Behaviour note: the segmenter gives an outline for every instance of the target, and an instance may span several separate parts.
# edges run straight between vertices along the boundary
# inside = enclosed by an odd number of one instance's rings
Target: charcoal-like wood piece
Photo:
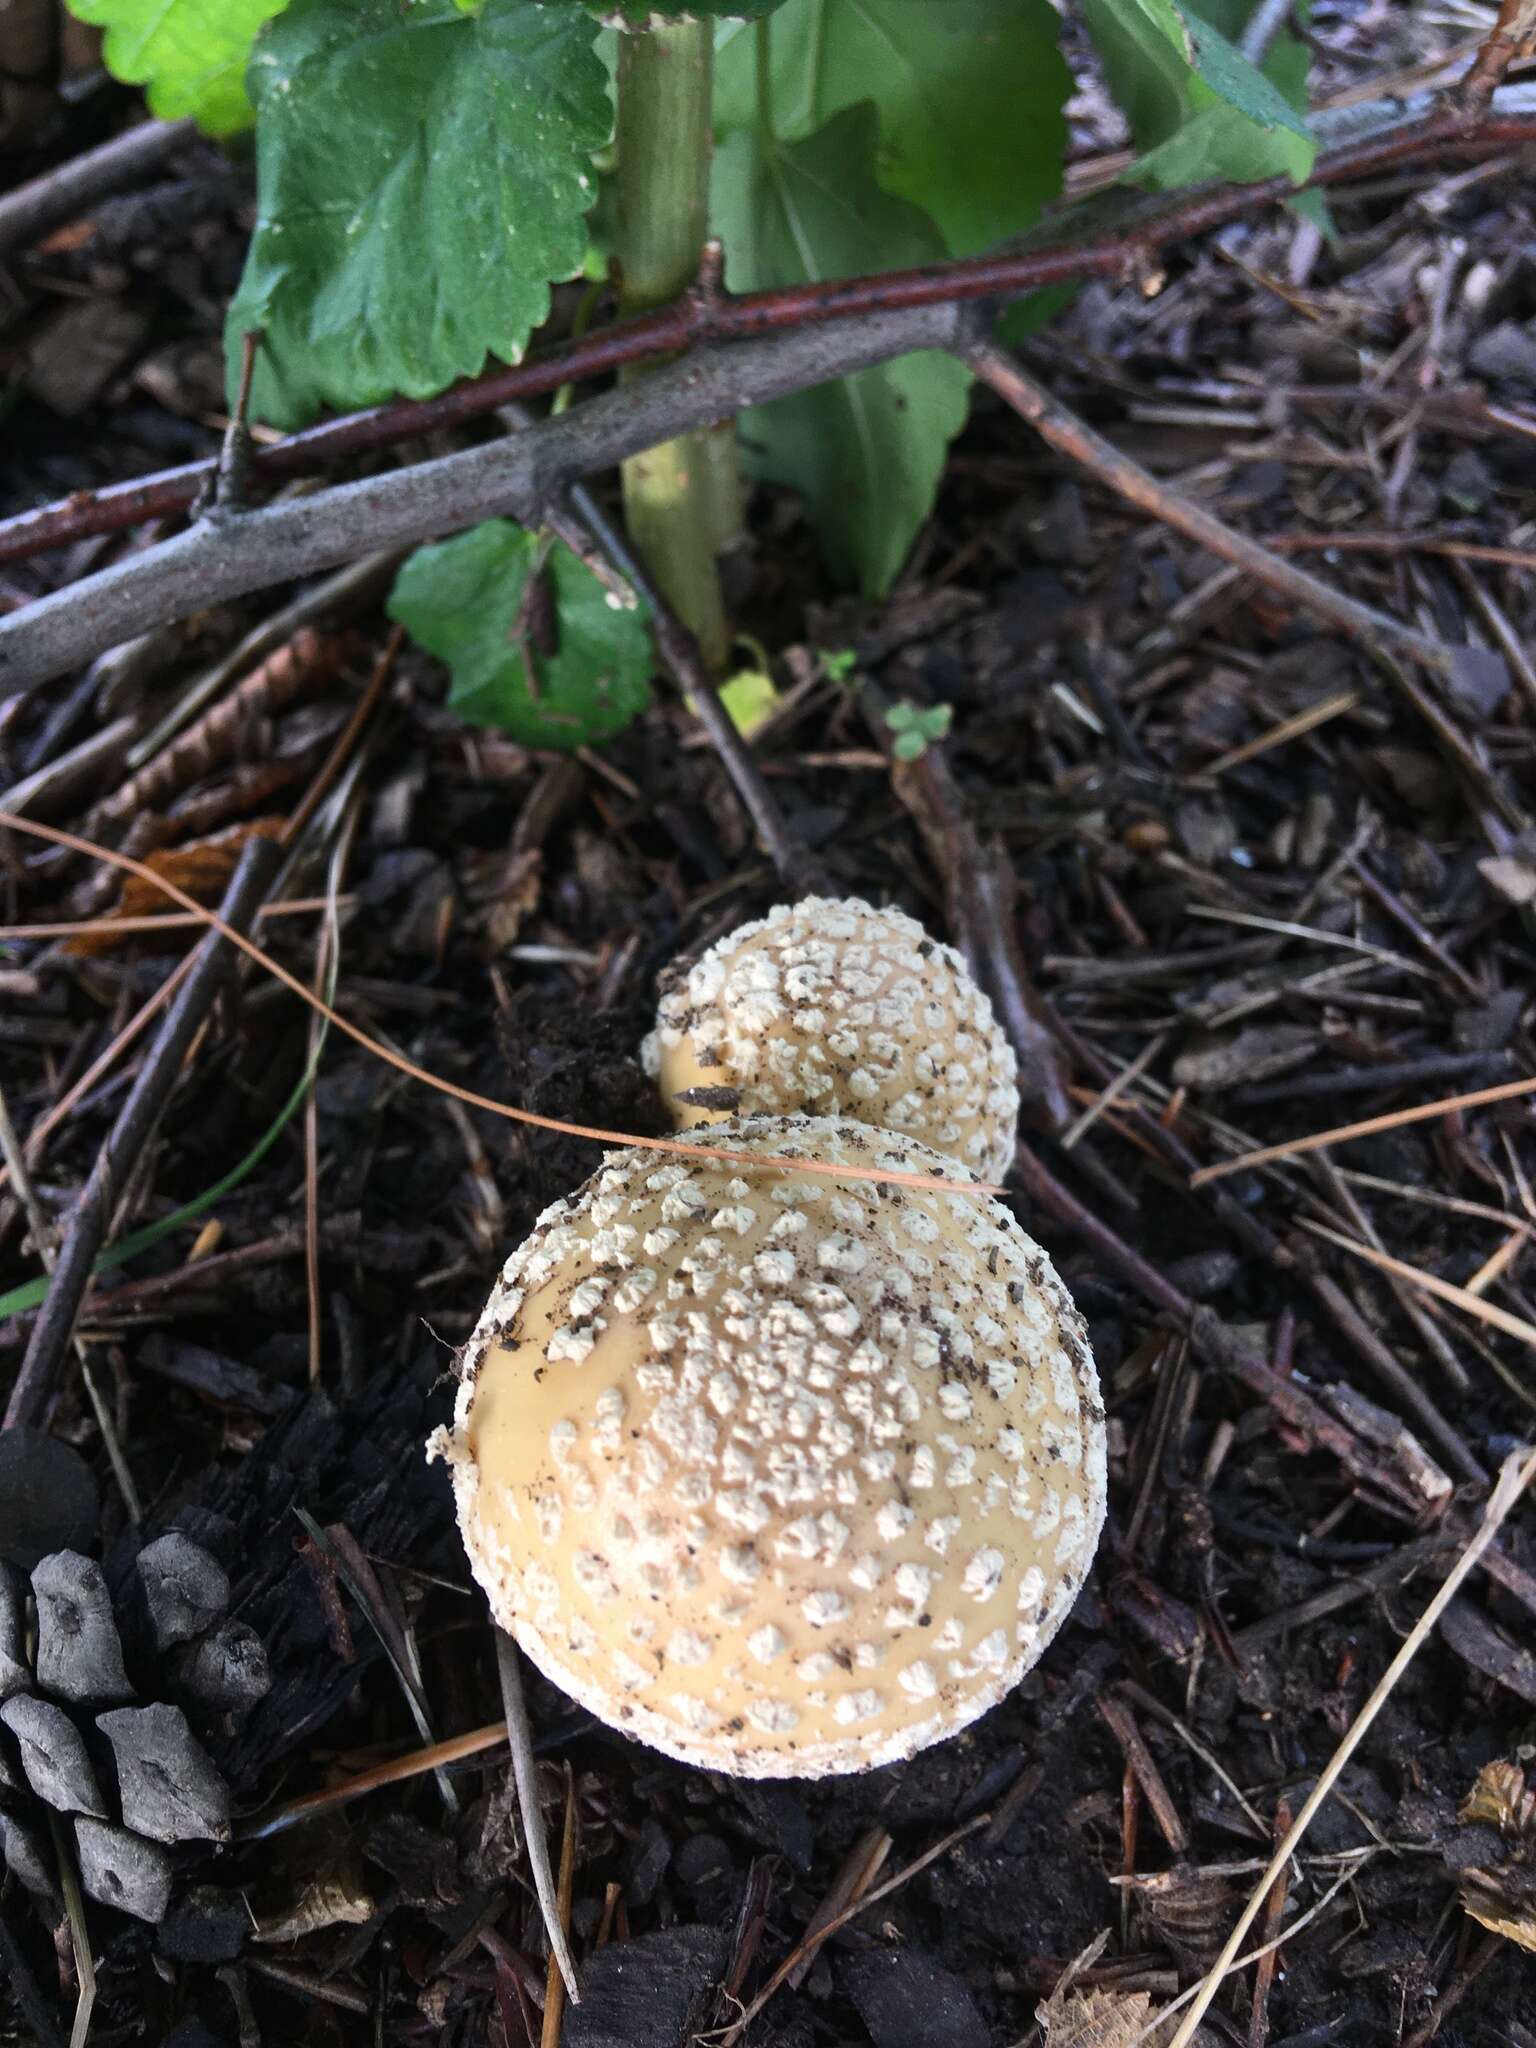
[[[155,1644],[162,1652],[205,1633],[227,1612],[230,1599],[229,1579],[222,1566],[208,1551],[180,1531],[172,1531],[146,1546],[135,1561]]]
[[[227,1840],[229,1834],[230,1796],[227,1784],[191,1731],[181,1708],[160,1701],[145,1707],[116,1709],[98,1716],[96,1725],[112,1746],[117,1765],[122,1818],[136,1832],[164,1844],[197,1839]]]
[[[12,1566],[0,1559],[0,1701],[29,1687],[32,1682],[25,1655],[26,1590],[21,1574]]]
[[[22,1425],[0,1431],[0,1556],[27,1571],[49,1552],[88,1546],[95,1537],[99,1503],[95,1479],[78,1451],[42,1430]]]
[[[76,1843],[83,1888],[90,1897],[145,1921],[156,1924],[163,1919],[170,1903],[173,1873],[172,1861],[164,1849],[122,1827],[87,1818],[76,1822]]]
[[[31,1575],[38,1616],[36,1674],[40,1688],[69,1702],[126,1701],[135,1696],[124,1667],[122,1645],[105,1576],[99,1564],[75,1551],[63,1550],[42,1558]]]
[[[562,2048],[677,2048],[683,2048],[708,2017],[708,2002],[724,1965],[727,1940],[724,1930],[702,1926],[678,1926],[603,1948],[582,1965],[580,1981],[582,2004],[568,2010],[561,2035]]]
[[[172,1683],[207,1708],[238,1713],[246,1711],[270,1691],[272,1680],[265,1646],[255,1631],[244,1622],[227,1620],[195,1642],[183,1645],[173,1653],[168,1666]]]
[[[43,1830],[27,1821],[9,1815],[0,1817],[0,1834],[6,1867],[24,1888],[35,1895],[53,1902],[58,1896],[52,1857]]]
[[[358,1631],[355,1663],[338,1660],[314,1573],[294,1551],[292,1505],[301,1500],[322,1526],[341,1522],[363,1549],[432,1573],[463,1572],[463,1562],[449,1485],[440,1466],[428,1466],[421,1450],[426,1437],[451,1408],[452,1391],[443,1378],[440,1355],[425,1351],[407,1367],[369,1383],[365,1394],[342,1406],[323,1393],[310,1396],[266,1433],[254,1451],[231,1470],[212,1472],[195,1505],[230,1524],[229,1548],[220,1552],[232,1573],[235,1612],[261,1637],[271,1661],[272,1686],[228,1735],[204,1732],[211,1754],[243,1797],[275,1760],[292,1753],[350,1697],[370,1664],[383,1654],[373,1631]]]
[[[156,1944],[160,1953],[176,1961],[209,1964],[229,1962],[240,1954],[251,1934],[251,1914],[240,1891],[210,1886],[195,1886],[181,1893],[161,1927]]]
[[[930,1958],[908,1948],[878,1949],[840,1961],[838,1972],[839,1983],[850,1994],[877,2048],[988,2048],[990,2034],[965,1983]]]
[[[106,1808],[80,1732],[60,1706],[31,1695],[17,1694],[0,1706],[0,1720],[17,1739],[23,1769],[34,1794],[56,1810],[102,1817]]]

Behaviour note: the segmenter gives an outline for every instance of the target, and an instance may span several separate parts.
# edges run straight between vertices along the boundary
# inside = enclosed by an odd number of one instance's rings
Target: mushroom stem
[[[519,1654],[513,1639],[499,1627],[494,1630],[499,1675],[513,1771],[531,1870],[548,1940],[572,2004],[580,2004],[576,1969],[561,1919],[540,1802],[531,1729],[522,1682]]]

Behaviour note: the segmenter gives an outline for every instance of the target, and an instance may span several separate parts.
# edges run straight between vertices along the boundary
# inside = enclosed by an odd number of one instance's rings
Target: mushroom
[[[1104,1416],[1083,1325],[1048,1258],[1000,1205],[980,1195],[632,1150],[614,1152],[573,1196],[548,1208],[506,1266],[463,1357],[455,1423],[430,1448],[450,1460],[467,1554],[496,1619],[549,1678],[604,1721],[679,1759],[747,1777],[817,1776],[889,1763],[955,1733],[1001,1699],[1047,1647],[1083,1582],[1102,1526],[1105,1496]],[[920,1142],[844,1118],[774,1117],[731,1122],[693,1139],[737,1151],[966,1179],[965,1171]]]
[[[1015,1053],[958,951],[933,939],[906,913],[860,901],[811,898],[774,910],[721,939],[690,966],[675,968],[661,998],[655,1027],[642,1045],[642,1059],[677,1122],[686,1129],[730,1114],[840,1114],[921,1140],[988,1179],[1000,1180],[1012,1162],[1019,1107]]]

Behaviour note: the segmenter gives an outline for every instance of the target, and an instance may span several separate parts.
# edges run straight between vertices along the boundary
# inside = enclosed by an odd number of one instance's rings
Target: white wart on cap
[[[465,1548],[496,1619],[550,1678],[600,1718],[675,1757],[746,1777],[816,1776],[896,1761],[957,1731],[1001,1699],[1043,1652],[1081,1586],[1101,1531],[1105,1493],[1104,1413],[1082,1323],[1046,1255],[998,1204],[974,1195],[619,1151],[572,1197],[549,1208],[506,1267],[463,1358],[455,1424],[429,1447],[451,1461]],[[930,1148],[846,1119],[766,1118],[711,1129],[707,1141],[732,1149],[965,1178]]]
[[[732,1114],[838,1114],[919,1139],[986,1178],[999,1181],[1012,1162],[1019,1109],[1016,1058],[985,994],[977,987],[958,951],[931,938],[914,918],[855,899],[806,898],[741,927],[713,946],[666,987],[641,1057],[678,1123],[685,1129]]]

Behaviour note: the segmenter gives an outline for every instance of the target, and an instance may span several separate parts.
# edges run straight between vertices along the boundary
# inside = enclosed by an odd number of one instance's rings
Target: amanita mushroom
[[[1019,1109],[1015,1055],[985,996],[954,949],[931,938],[913,917],[855,899],[808,898],[740,927],[676,975],[662,995],[655,1027],[642,1046],[642,1060],[681,1128],[733,1115],[798,1113],[843,1115],[921,1140],[991,1180],[1001,1179],[1012,1160]]]
[[[451,1460],[463,1540],[495,1618],[549,1677],[601,1719],[682,1760],[750,1777],[819,1776],[898,1760],[957,1731],[997,1702],[1041,1655],[1081,1587],[1103,1522],[1105,1483],[1103,1412],[1083,1325],[1046,1255],[999,1205],[981,1196],[635,1151],[615,1151],[575,1195],[550,1207],[506,1266],[464,1356],[455,1422],[431,1447]],[[963,1169],[921,1143],[844,1118],[733,1121],[697,1137],[729,1149],[967,1179]]]

